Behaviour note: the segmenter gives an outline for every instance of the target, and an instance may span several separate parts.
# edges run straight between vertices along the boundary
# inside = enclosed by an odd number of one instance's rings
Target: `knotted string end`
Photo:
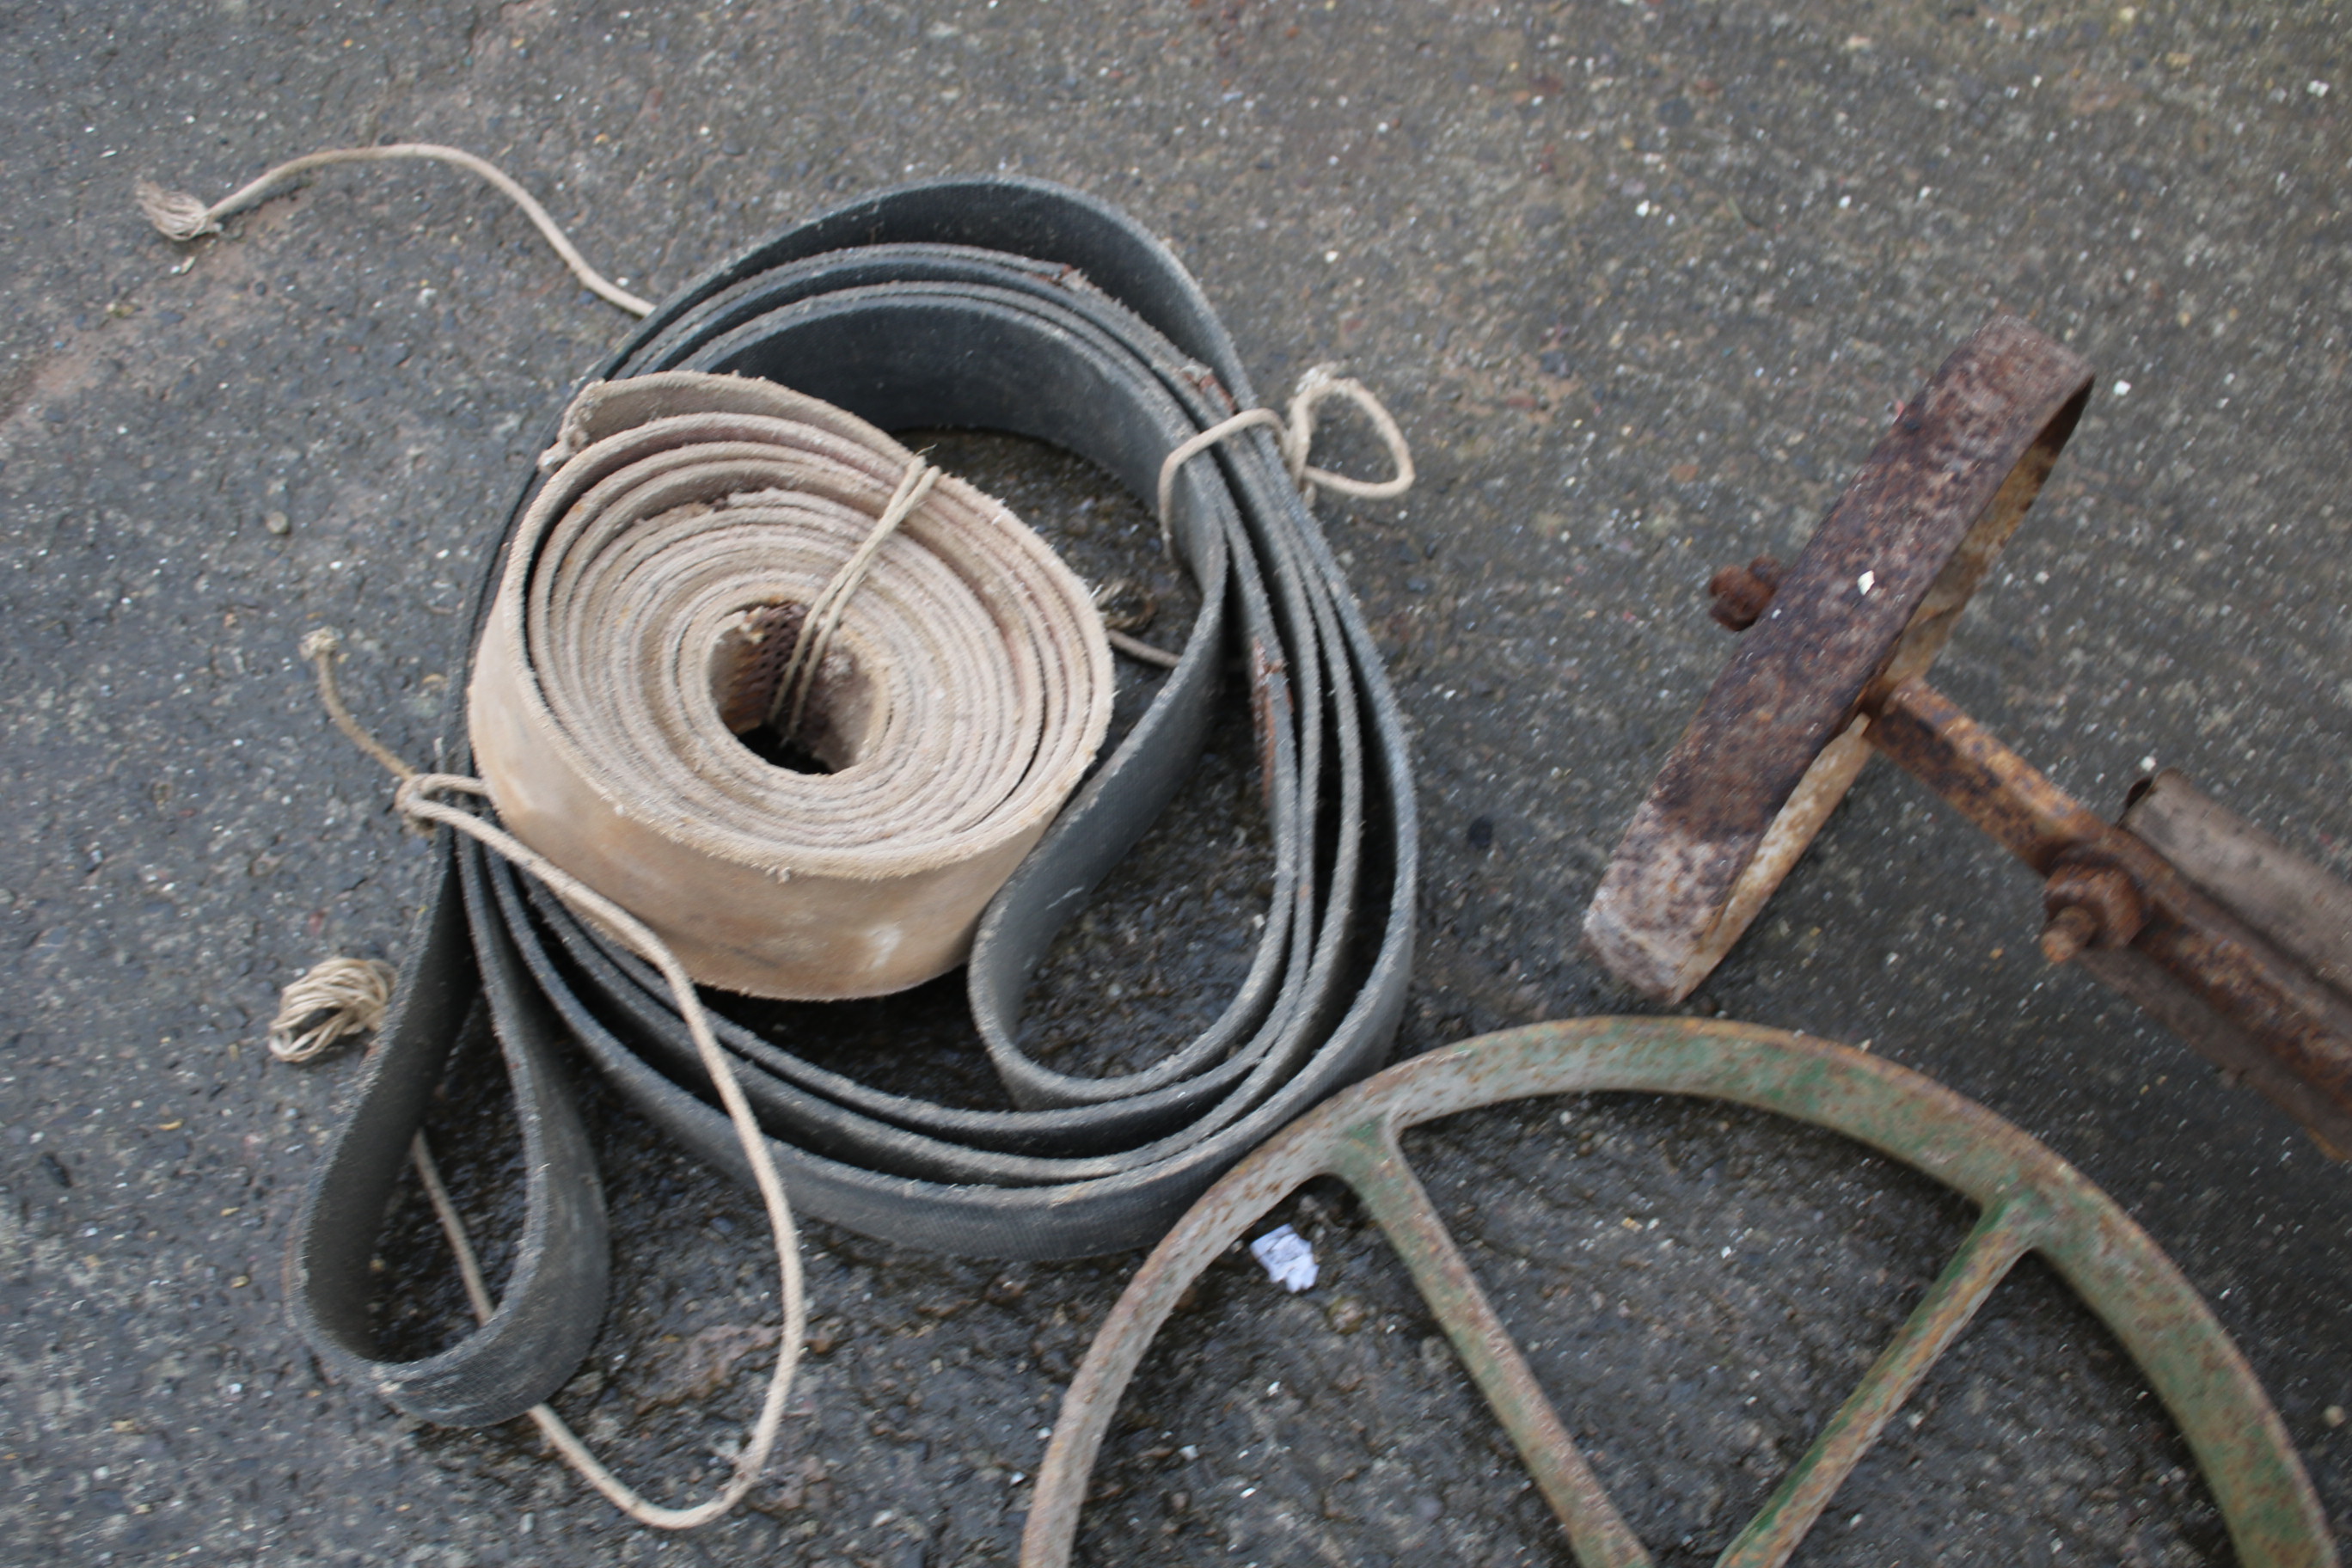
[[[139,181],[134,191],[137,205],[154,228],[173,241],[185,242],[222,231],[210,208],[197,197],[184,192],[166,189],[151,181]]]
[[[381,1026],[388,1007],[395,972],[383,961],[336,956],[320,963],[282,991],[280,1005],[267,1036],[268,1049],[278,1060],[298,1064],[314,1061],[344,1038],[373,1031]]]

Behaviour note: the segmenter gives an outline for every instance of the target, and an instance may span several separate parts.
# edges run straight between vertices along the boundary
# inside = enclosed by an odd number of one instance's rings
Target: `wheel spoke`
[[[2019,1195],[1988,1208],[1966,1240],[1886,1349],[1748,1526],[1718,1559],[1717,1568],[1777,1568],[1791,1554],[1843,1481],[1937,1361],[1966,1327],[1987,1297],[2038,1238],[2045,1211],[2039,1199]]]
[[[1358,1194],[1406,1266],[1480,1390],[1508,1432],[1540,1490],[1564,1526],[1580,1568],[1649,1568],[1652,1558],[1618,1512],[1538,1384],[1525,1358],[1495,1311],[1418,1179],[1405,1163],[1391,1123],[1383,1116],[1351,1127],[1335,1152],[1332,1170]]]

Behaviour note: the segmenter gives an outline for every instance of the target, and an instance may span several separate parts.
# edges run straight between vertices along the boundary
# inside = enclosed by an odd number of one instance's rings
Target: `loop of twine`
[[[210,206],[195,196],[142,180],[133,192],[140,209],[157,230],[174,241],[186,242],[221,231],[221,218],[259,204],[295,177],[317,169],[341,163],[421,160],[444,163],[476,174],[515,204],[583,284],[600,298],[631,314],[643,317],[653,311],[653,303],[613,283],[590,266],[542,205],[524,187],[495,165],[470,153],[446,145],[417,142],[319,151],[281,163]]]
[[[712,1029],[690,976],[667,945],[631,914],[499,828],[436,796],[454,794],[486,799],[487,785],[465,775],[419,773],[393,753],[348,711],[333,673],[341,641],[332,628],[319,628],[303,638],[301,654],[316,667],[322,702],[340,731],[399,778],[394,807],[412,822],[463,832],[597,920],[662,973],[740,1141],[762,1200],[776,1245],[782,1311],[777,1362],[756,1423],[728,1481],[716,1495],[691,1508],[671,1509],[646,1500],[597,1459],[551,1405],[541,1403],[527,1412],[553,1447],[609,1501],[638,1522],[667,1531],[690,1529],[725,1515],[758,1483],[773,1449],[805,1338],[806,1309],[794,1220],[767,1140]],[[342,1034],[376,1026],[388,1005],[392,971],[380,962],[332,957],[286,991],[269,1044],[282,1060],[310,1061]],[[412,1140],[411,1156],[452,1250],[477,1320],[486,1323],[496,1311],[466,1226],[450,1199],[421,1129]],[[278,1028],[298,1026],[330,1005],[341,1007],[328,1021],[341,1026],[299,1056],[278,1049]],[[900,491],[928,490],[912,471]]]
[[[666,1508],[642,1497],[599,1461],[548,1404],[527,1412],[553,1447],[613,1504],[643,1524],[665,1530],[691,1529],[726,1514],[758,1483],[774,1447],[805,1337],[806,1319],[801,1265],[793,1213],[763,1132],[713,1032],[690,977],[665,943],[626,910],[476,815],[434,798],[443,793],[487,798],[487,786],[479,780],[454,774],[418,773],[401,782],[394,805],[406,816],[461,832],[537,879],[570,903],[598,920],[662,974],[740,1142],[766,1210],[776,1246],[783,1311],[777,1360],[759,1416],[727,1483],[714,1496],[688,1509]],[[436,1212],[458,1260],[478,1320],[488,1321],[492,1308],[462,1221],[443,1193],[434,1200]],[[423,1176],[430,1163],[429,1151],[418,1169]]]
[[[341,1040],[378,1029],[388,1008],[395,972],[383,962],[337,955],[323,960],[282,990],[278,1010],[266,1036],[266,1047],[275,1059],[297,1065],[314,1062]],[[342,645],[335,628],[321,626],[306,635],[299,645],[299,655],[316,668],[320,699],[338,729],[358,747],[402,780],[415,776],[416,770],[386,747],[349,712],[332,672]]]
[[[1310,487],[1360,499],[1389,499],[1406,493],[1417,477],[1408,444],[1392,416],[1375,395],[1358,379],[1337,375],[1330,365],[1316,365],[1302,375],[1288,404],[1286,418],[1267,408],[1246,409],[1191,437],[1164,458],[1159,479],[1157,506],[1163,551],[1172,554],[1172,501],[1175,479],[1186,461],[1247,428],[1270,427],[1291,478],[1304,494]],[[1319,405],[1334,395],[1355,404],[1369,418],[1395,463],[1396,472],[1386,480],[1360,480],[1308,464]]]

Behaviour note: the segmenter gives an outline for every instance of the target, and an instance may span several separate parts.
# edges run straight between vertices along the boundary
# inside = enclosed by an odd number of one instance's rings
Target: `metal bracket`
[[[1584,1568],[1634,1568],[1653,1562],[1587,1464],[1402,1155],[1398,1134],[1411,1126],[1467,1110],[1538,1095],[1605,1090],[1683,1094],[1732,1100],[1829,1129],[1903,1162],[1977,1202],[1982,1217],[1899,1331],[1761,1510],[1718,1560],[1719,1568],[1763,1568],[1788,1561],[1843,1481],[2008,1271],[2028,1253],[2039,1255],[2110,1328],[2179,1424],[2230,1531],[2239,1561],[2254,1568],[2332,1568],[2337,1560],[2323,1513],[2281,1421],[2233,1343],[2176,1267],[2113,1201],[2029,1134],[1923,1076],[1843,1045],[1749,1025],[1667,1018],[1602,1018],[1538,1025],[1477,1038],[1405,1062],[1338,1096],[1270,1141],[1207,1193],[1150,1254],[1098,1332],[1064,1401],[1037,1483],[1023,1539],[1022,1568],[1066,1568],[1091,1468],[1121,1395],[1158,1331],[1199,1275],[1301,1184],[1328,1174],[1350,1185],[1402,1258],[1464,1363],[1510,1435]]]

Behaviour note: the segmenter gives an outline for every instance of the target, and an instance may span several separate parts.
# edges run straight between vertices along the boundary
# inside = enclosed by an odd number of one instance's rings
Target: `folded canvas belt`
[[[1148,1244],[1216,1177],[1279,1126],[1381,1063],[1399,1019],[1412,962],[1417,839],[1408,748],[1391,692],[1340,572],[1265,429],[1253,428],[1185,464],[1173,489],[1173,542],[1202,590],[1191,637],[1145,712],[987,908],[968,965],[971,1015],[1015,1110],[968,1110],[875,1090],[724,1021],[719,1025],[796,1204],[810,1214],[883,1238],[953,1254],[1043,1259],[1090,1255]],[[640,1110],[710,1163],[741,1175],[742,1157],[656,973],[509,868],[446,834],[398,993],[350,1113],[312,1177],[289,1265],[296,1320],[330,1369],[426,1420],[482,1425],[512,1417],[563,1384],[596,1336],[609,1269],[604,1210],[592,1154],[558,1065],[568,1037]],[[1043,182],[1000,178],[929,182],[878,195],[783,231],[668,299],[596,376],[607,380],[681,369],[770,377],[888,429],[956,427],[1015,432],[1076,452],[1148,498],[1168,452],[1256,400],[1233,345],[1195,283],[1167,248],[1114,207]],[[1027,979],[1060,928],[1166,807],[1200,753],[1232,653],[1247,670],[1274,852],[1273,893],[1253,962],[1220,1018],[1150,1067],[1099,1079],[1058,1074],[1021,1050],[1018,1010]],[[505,1058],[524,1145],[524,1225],[497,1312],[478,1330],[430,1358],[380,1361],[367,1326],[375,1235],[451,1047],[478,1001],[486,1001]]]

